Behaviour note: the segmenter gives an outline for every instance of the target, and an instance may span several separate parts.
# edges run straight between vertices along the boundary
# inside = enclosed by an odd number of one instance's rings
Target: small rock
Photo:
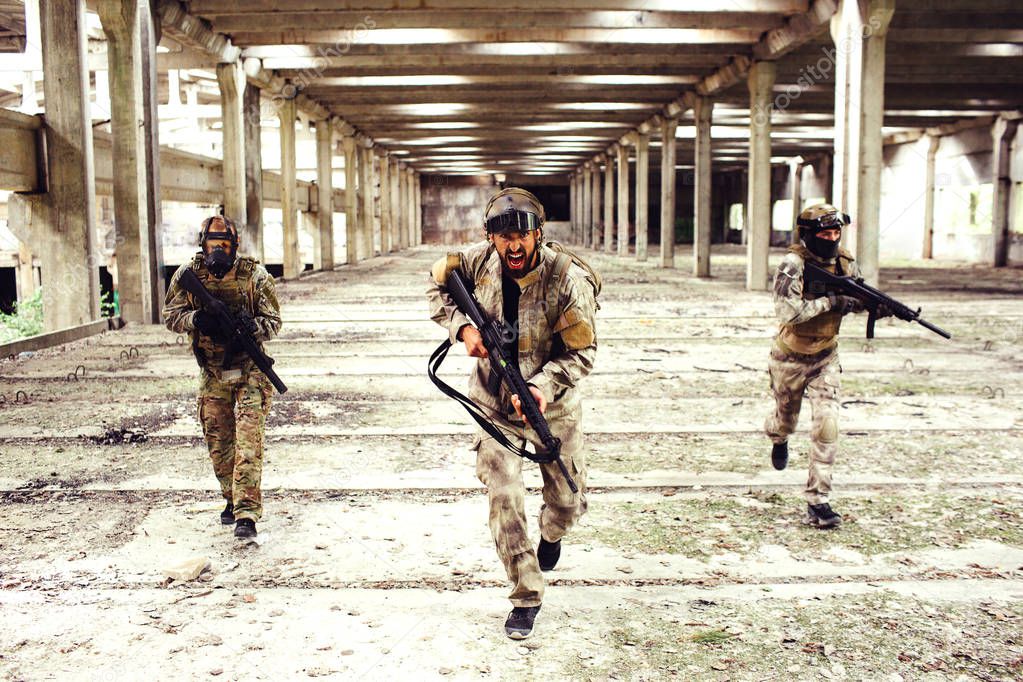
[[[453,669],[445,667],[442,667],[438,669],[438,673],[442,675],[449,675],[453,673]]]
[[[350,656],[355,654],[354,650],[350,649],[345,649],[340,652],[342,656]]]
[[[633,569],[631,567],[627,566],[620,566],[615,568],[620,572],[627,574],[631,574],[633,573]]]
[[[525,641],[524,646],[528,649],[534,651],[539,649],[542,647],[542,643],[538,640],[530,640],[526,642]]]
[[[517,647],[516,652],[520,655],[527,655],[531,652],[530,651],[526,646],[521,646]]]
[[[197,556],[186,560],[176,565],[164,569],[163,575],[169,579],[184,582],[193,580],[205,571],[209,570],[211,566],[210,560],[206,557],[201,556]]]
[[[218,676],[222,674],[224,669],[220,668],[216,668],[211,670],[210,669],[209,674],[212,676]]]

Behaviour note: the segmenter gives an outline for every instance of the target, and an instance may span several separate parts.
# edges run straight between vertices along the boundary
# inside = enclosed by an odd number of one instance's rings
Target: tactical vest
[[[200,252],[193,260],[191,267],[200,281],[212,295],[227,305],[230,312],[235,315],[244,310],[251,316],[256,316],[255,301],[256,296],[254,278],[257,260],[247,257],[239,257],[235,266],[221,279],[214,278],[208,270]],[[192,335],[192,343],[193,351],[200,366],[216,374],[222,369],[244,368],[252,364],[244,353],[238,353],[228,367],[222,367],[223,363],[226,347],[195,330]]]
[[[815,354],[832,347],[836,345],[843,315],[833,311],[827,311],[801,323],[789,325],[783,325],[778,336],[783,347],[793,352],[804,354]],[[843,275],[848,274],[851,270],[850,264],[853,259],[843,248],[833,263],[824,263],[817,258],[802,244],[790,245],[788,250],[801,257],[804,261],[811,260],[821,267],[834,274]],[[810,295],[807,288],[804,284],[802,296],[805,301],[820,297]]]

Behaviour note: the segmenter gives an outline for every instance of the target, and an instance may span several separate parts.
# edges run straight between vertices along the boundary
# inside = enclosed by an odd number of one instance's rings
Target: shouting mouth
[[[526,260],[526,255],[525,251],[520,251],[518,252],[508,252],[506,255],[506,260],[509,270],[521,270],[525,268]]]

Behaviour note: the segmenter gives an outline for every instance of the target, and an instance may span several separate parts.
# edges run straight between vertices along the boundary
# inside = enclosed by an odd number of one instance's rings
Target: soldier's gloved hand
[[[222,337],[221,329],[218,320],[208,312],[204,310],[199,310],[194,315],[192,321],[195,328],[202,334],[213,339],[218,340]]]
[[[844,315],[850,313],[861,312],[863,309],[863,305],[859,299],[849,296],[832,294],[828,296],[831,305],[831,310]]]
[[[887,305],[883,304],[878,304],[876,311],[876,318],[880,319],[893,316],[893,312]]]
[[[213,298],[205,308],[206,312],[210,313],[214,317],[222,319],[226,317],[229,313],[227,305],[218,299]]]
[[[251,315],[245,311],[240,312],[236,318],[244,331],[251,336],[258,339],[259,331],[259,327]]]

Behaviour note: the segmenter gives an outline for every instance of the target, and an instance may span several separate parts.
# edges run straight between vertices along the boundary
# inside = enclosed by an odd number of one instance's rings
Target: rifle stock
[[[234,354],[239,351],[244,352],[270,381],[279,394],[285,393],[288,389],[273,368],[274,360],[263,352],[255,339],[245,328],[238,319],[226,312],[216,317],[226,340],[225,365],[229,364]],[[209,292],[191,269],[187,267],[179,279],[181,286],[189,293],[196,297],[203,309],[212,312],[216,298]]]

